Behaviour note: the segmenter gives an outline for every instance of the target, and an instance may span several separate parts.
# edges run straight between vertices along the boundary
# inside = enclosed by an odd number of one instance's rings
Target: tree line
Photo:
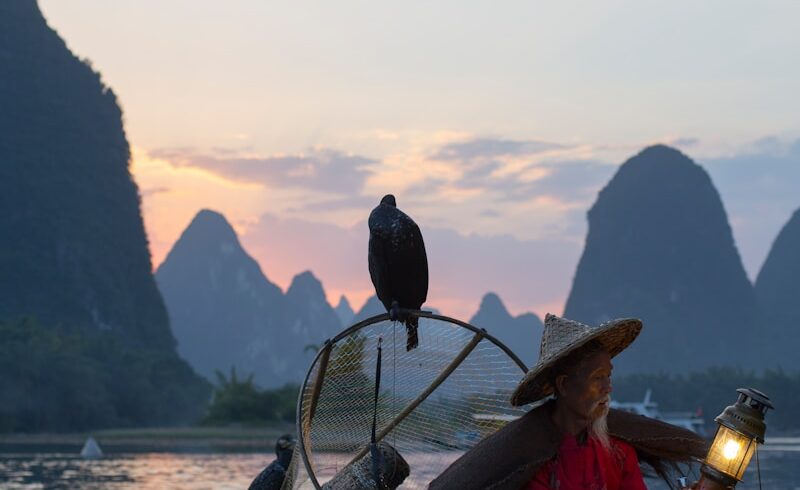
[[[218,371],[215,384],[204,380],[200,382],[187,364],[171,354],[163,351],[128,347],[110,333],[60,327],[43,327],[31,319],[0,322],[0,432],[82,431],[113,427],[137,427],[200,424],[212,425],[289,423],[294,422],[299,386],[291,384],[272,390],[262,389],[254,382],[252,374],[241,375],[232,368],[228,376]],[[768,431],[799,431],[800,423],[794,414],[800,413],[800,374],[776,370],[758,372],[732,368],[712,368],[705,371],[686,374],[637,374],[614,378],[613,398],[622,401],[641,401],[647,389],[651,389],[661,411],[700,411],[708,423],[727,406],[736,400],[736,387],[751,387],[761,390],[771,398],[776,408],[767,415]],[[341,393],[337,395],[351,400],[363,398],[364,408],[371,406],[372,384],[361,368],[364,347],[361,339],[344,344],[329,369],[330,379],[348,378],[346,385],[358,386],[358,393]]]
[[[34,320],[28,318],[15,321],[0,322],[0,432],[82,431],[111,427],[128,427],[182,425],[193,423],[205,414],[212,389],[212,384],[197,376],[187,364],[172,352],[162,350],[131,347],[109,332],[89,332],[85,329],[71,329],[63,326],[44,327]]]

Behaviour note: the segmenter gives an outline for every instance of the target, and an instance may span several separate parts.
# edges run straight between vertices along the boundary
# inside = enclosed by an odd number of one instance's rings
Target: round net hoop
[[[368,453],[373,419],[378,338],[382,346],[381,380],[377,408],[377,440],[390,444],[408,463],[411,472],[399,488],[424,488],[459,456],[473,447],[485,436],[525,413],[523,409],[509,406],[510,396],[527,370],[523,362],[507,347],[486,331],[459,320],[425,311],[410,311],[419,318],[419,347],[406,352],[406,329],[402,323],[391,321],[388,314],[378,315],[356,323],[325,343],[312,362],[300,390],[297,407],[297,447],[282,489],[320,488],[336,474]]]

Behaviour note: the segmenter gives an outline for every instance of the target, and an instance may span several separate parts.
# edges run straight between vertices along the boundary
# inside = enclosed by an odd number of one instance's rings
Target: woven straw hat
[[[548,378],[549,372],[556,362],[593,339],[601,342],[612,358],[620,353],[635,340],[642,328],[642,322],[637,319],[620,319],[607,322],[596,328],[574,321],[548,314],[545,318],[540,347],[540,355],[536,365],[530,369],[512,395],[511,402],[512,406],[521,406],[541,399],[553,393],[554,389]]]

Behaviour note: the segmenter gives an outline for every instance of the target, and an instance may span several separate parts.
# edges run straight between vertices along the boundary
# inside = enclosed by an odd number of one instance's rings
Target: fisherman
[[[631,344],[641,331],[642,323],[636,319],[614,320],[595,328],[573,321],[548,314],[545,319],[538,362],[525,376],[511,397],[511,405],[518,406],[535,403],[528,413],[482,440],[477,446],[454,462],[429,486],[431,490],[452,489],[536,490],[553,489],[640,490],[646,488],[639,464],[645,463],[673,489],[670,470],[678,470],[677,463],[688,463],[693,458],[703,458],[707,448],[705,440],[692,432],[660,421],[609,408],[612,366],[611,359]]]

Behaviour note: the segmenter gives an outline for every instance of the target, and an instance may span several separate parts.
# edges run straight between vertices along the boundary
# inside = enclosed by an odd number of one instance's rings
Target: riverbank
[[[89,435],[93,436],[105,453],[146,452],[223,452],[260,452],[273,453],[276,439],[282,434],[295,432],[295,426],[291,424],[277,424],[265,427],[193,427],[101,430],[89,433],[44,433],[22,434],[0,434],[0,452],[9,453],[24,453],[53,452],[78,453]]]

